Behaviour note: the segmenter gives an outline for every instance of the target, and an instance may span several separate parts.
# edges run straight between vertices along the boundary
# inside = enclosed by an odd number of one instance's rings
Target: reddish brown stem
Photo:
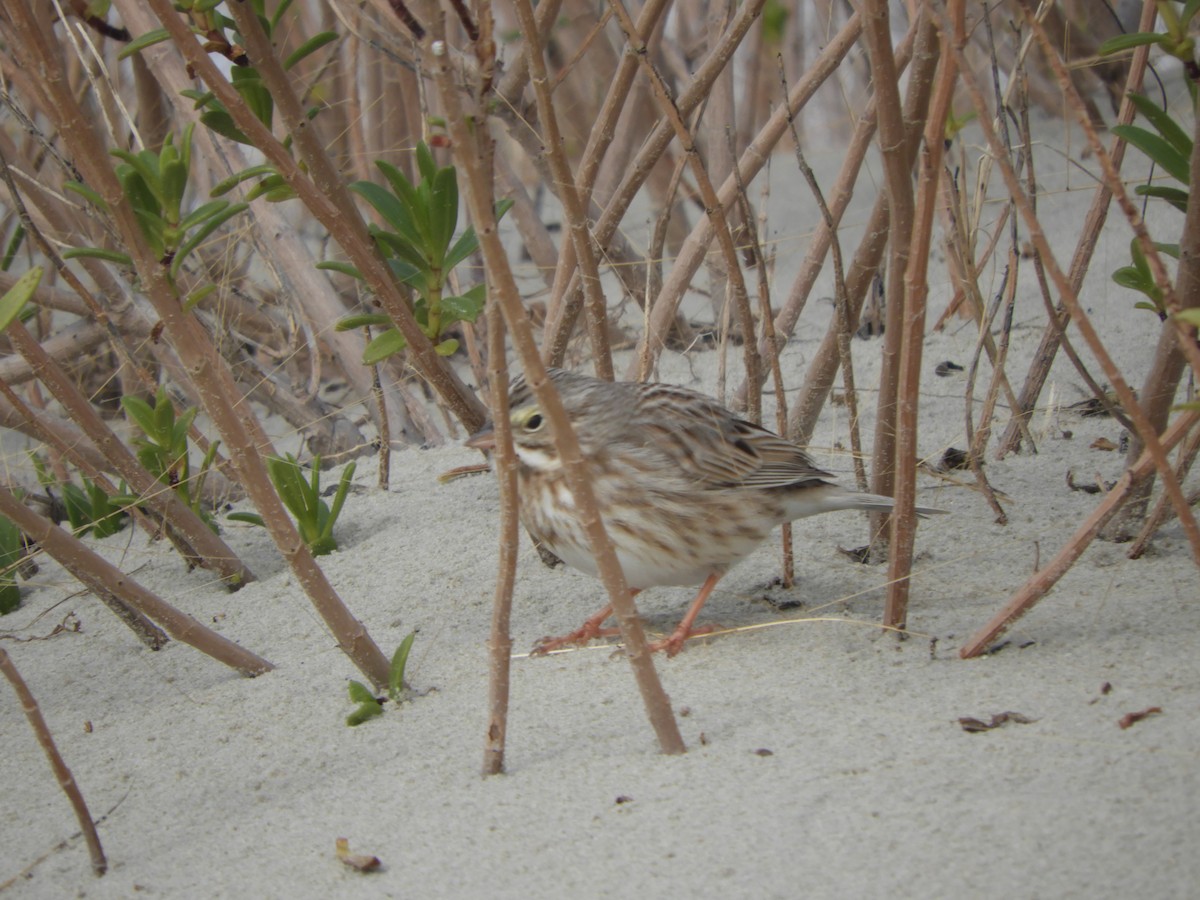
[[[107,862],[96,829],[85,800],[71,772],[58,750],[48,726],[33,695],[6,651],[0,647],[0,668],[17,695],[34,734],[46,755],[57,779],[73,808],[89,851],[93,873],[97,876],[103,876],[107,869]]]

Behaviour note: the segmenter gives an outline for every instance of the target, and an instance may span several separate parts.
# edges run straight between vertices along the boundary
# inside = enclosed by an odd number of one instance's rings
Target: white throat
[[[543,451],[515,445],[514,449],[520,461],[530,468],[540,472],[552,472],[561,469],[561,462],[557,457],[553,457]]]

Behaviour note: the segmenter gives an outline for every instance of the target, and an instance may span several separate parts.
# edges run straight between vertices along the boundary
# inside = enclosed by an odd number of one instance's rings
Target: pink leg
[[[721,574],[713,574],[706,579],[685,615],[671,635],[663,640],[651,644],[649,648],[652,653],[666,649],[668,657],[673,657],[682,650],[684,643],[689,636],[700,634],[713,630],[716,626],[705,626],[696,630],[692,627],[700,611],[722,576]]]
[[[569,634],[556,638],[544,638],[538,641],[533,650],[531,655],[543,655],[570,645],[583,645],[598,637],[611,635],[619,633],[619,629],[613,628],[605,629],[601,627],[604,621],[611,616],[613,611],[612,606],[608,605],[598,613],[586,620],[580,628]],[[640,593],[640,589],[631,589],[631,596],[635,596]]]

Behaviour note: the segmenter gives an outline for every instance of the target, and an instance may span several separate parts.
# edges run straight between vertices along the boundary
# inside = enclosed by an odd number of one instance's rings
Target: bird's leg
[[[605,629],[601,627],[605,620],[612,615],[613,609],[610,604],[599,612],[586,620],[580,628],[569,634],[556,638],[544,638],[538,641],[533,650],[531,655],[543,655],[570,645],[583,645],[598,637],[611,635],[619,633],[619,629],[613,628]],[[640,593],[640,589],[631,589],[631,597],[635,596]]]
[[[682,650],[684,643],[689,636],[707,633],[717,627],[712,625],[694,629],[692,627],[700,611],[724,573],[714,573],[706,579],[684,617],[670,636],[649,646],[651,652],[666,650],[668,657],[672,657]]]

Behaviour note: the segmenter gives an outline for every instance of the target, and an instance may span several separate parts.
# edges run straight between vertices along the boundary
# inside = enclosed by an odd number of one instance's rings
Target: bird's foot
[[[683,648],[685,643],[690,637],[708,634],[716,630],[719,626],[714,624],[706,625],[695,628],[691,628],[682,622],[671,635],[666,638],[652,643],[648,645],[649,652],[653,653],[665,650],[668,658],[675,657]]]
[[[531,652],[533,656],[542,655],[570,646],[581,646],[586,644],[597,637],[608,636],[619,633],[619,629],[601,627],[612,611],[610,606],[606,608],[584,622],[580,628],[573,632],[557,638],[545,637],[539,640]]]

